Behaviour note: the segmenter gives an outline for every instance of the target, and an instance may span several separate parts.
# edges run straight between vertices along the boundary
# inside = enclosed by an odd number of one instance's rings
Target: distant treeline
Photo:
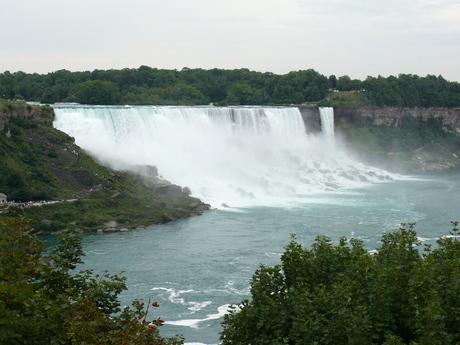
[[[338,91],[354,93],[352,104],[386,106],[431,107],[453,107],[460,106],[460,83],[450,82],[439,76],[429,75],[425,77],[409,74],[385,77],[368,77],[364,81],[353,79],[346,75],[338,77],[332,75],[327,77],[312,69],[290,72],[281,76],[268,72],[263,73],[244,69],[227,70],[221,69],[197,69],[167,70],[142,66],[136,69],[102,70],[75,72],[64,70],[44,74],[17,72],[11,73],[7,71],[0,74],[0,99],[23,99],[48,104],[59,102],[76,102],[84,104],[109,104],[202,105],[213,103],[219,105],[260,105],[299,104],[307,102],[320,102],[320,105],[350,105],[350,97],[337,97]],[[334,97],[326,99],[330,92]]]

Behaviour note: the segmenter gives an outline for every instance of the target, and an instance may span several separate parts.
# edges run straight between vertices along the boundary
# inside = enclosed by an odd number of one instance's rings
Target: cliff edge
[[[396,107],[370,107],[340,108],[335,108],[335,120],[336,132],[343,137],[345,145],[359,158],[370,164],[378,166],[388,170],[406,173],[415,173],[450,169],[460,164],[460,108],[418,108]]]

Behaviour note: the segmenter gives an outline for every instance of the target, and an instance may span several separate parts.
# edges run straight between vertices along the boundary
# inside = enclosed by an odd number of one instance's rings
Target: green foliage
[[[293,237],[281,258],[281,264],[273,267],[261,266],[254,274],[251,285],[251,300],[244,300],[225,316],[221,335],[222,345],[253,344],[335,344],[454,344],[460,342],[460,247],[458,223],[453,221],[452,236],[439,239],[437,248],[433,250],[427,245],[421,255],[418,249],[420,244],[412,224],[382,235],[381,245],[374,254],[367,252],[361,240],[341,238],[335,246],[328,237],[318,236],[310,249],[305,249]]]
[[[182,338],[163,339],[159,334],[158,328],[163,322],[158,319],[148,323],[147,318],[150,304],[146,307],[141,301],[134,301],[132,307],[127,307],[121,312],[118,296],[121,291],[126,290],[125,278],[119,275],[101,274],[94,274],[92,270],[73,272],[77,264],[82,263],[81,257],[83,256],[80,237],[70,233],[64,233],[50,253],[46,253],[42,242],[33,233],[33,229],[27,222],[9,218],[0,220],[0,311],[0,343],[5,344],[120,344],[183,344]]]
[[[80,103],[85,104],[95,104],[104,105],[117,104],[120,98],[117,85],[112,82],[97,80],[93,81],[88,81],[81,84],[77,86],[76,96],[76,100]]]
[[[345,76],[340,76],[336,81],[336,86],[334,87],[341,91],[347,91],[358,90],[363,88],[363,84],[362,81],[356,79],[352,79],[347,75],[343,75]]]
[[[312,70],[291,72],[284,76],[241,69],[229,70],[215,69],[209,70],[184,68],[180,71],[156,69],[141,65],[138,69],[106,70],[96,70],[92,72],[71,72],[63,70],[44,75],[6,72],[0,75],[0,92],[4,89],[5,98],[14,98],[15,92],[19,90],[25,99],[44,103],[67,102],[76,102],[88,104],[121,104],[200,105],[212,103],[237,105],[260,104],[301,103],[305,101],[318,101],[325,97],[329,83],[327,78]]]
[[[197,105],[213,103],[223,105],[246,105],[297,104],[305,102],[317,102],[325,98],[330,87],[343,92],[366,89],[359,93],[363,96],[353,100],[363,104],[395,106],[422,107],[436,106],[451,107],[460,106],[460,84],[456,82],[448,82],[441,76],[428,75],[424,77],[408,74],[385,77],[368,77],[364,81],[353,79],[346,75],[337,77],[333,75],[326,77],[312,69],[293,71],[283,75],[250,71],[244,68],[231,70],[215,69],[208,70],[184,68],[180,71],[151,68],[147,66],[141,66],[137,69],[101,70],[78,72],[61,70],[44,75],[19,72],[11,73],[7,71],[0,75],[0,97],[5,99],[22,98],[43,103],[68,102],[77,102],[89,104],[122,104]],[[347,104],[351,100],[345,97],[336,101]]]
[[[0,190],[8,195],[11,200],[28,200],[51,199],[53,196],[53,191],[56,187],[55,180],[46,167],[44,152],[46,149],[42,146],[31,143],[28,137],[28,133],[37,131],[37,123],[28,119],[14,118],[7,122],[4,131],[9,133],[9,136],[4,135],[0,135],[0,163]]]

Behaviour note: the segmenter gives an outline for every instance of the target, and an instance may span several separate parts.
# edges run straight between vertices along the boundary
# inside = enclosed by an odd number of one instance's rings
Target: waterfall
[[[319,110],[320,114],[321,126],[322,131],[325,135],[325,136],[330,138],[335,136],[334,135],[334,111],[332,107],[320,107]]]
[[[154,106],[123,107],[107,106],[61,106],[54,108],[56,116],[54,126],[74,137],[77,144],[102,163],[116,169],[122,169],[134,165],[155,165],[162,177],[176,184],[189,187],[193,195],[217,208],[224,204],[231,206],[277,205],[307,197],[313,193],[356,187],[387,179],[389,173],[354,162],[332,141],[320,136],[307,135],[300,111],[294,107],[188,107]]]

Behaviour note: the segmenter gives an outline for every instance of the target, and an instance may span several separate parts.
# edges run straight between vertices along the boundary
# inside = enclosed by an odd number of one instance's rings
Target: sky
[[[460,0],[225,0],[1,0],[2,18],[0,22],[0,71],[36,73],[44,74],[63,69],[74,71],[91,71],[95,69],[137,68],[143,65],[161,69],[201,68],[206,69],[218,68],[227,69],[247,68],[251,70],[279,74],[311,68],[324,75],[348,76],[354,79],[364,79],[368,76],[408,74],[427,75],[441,75],[447,80],[460,82]]]

